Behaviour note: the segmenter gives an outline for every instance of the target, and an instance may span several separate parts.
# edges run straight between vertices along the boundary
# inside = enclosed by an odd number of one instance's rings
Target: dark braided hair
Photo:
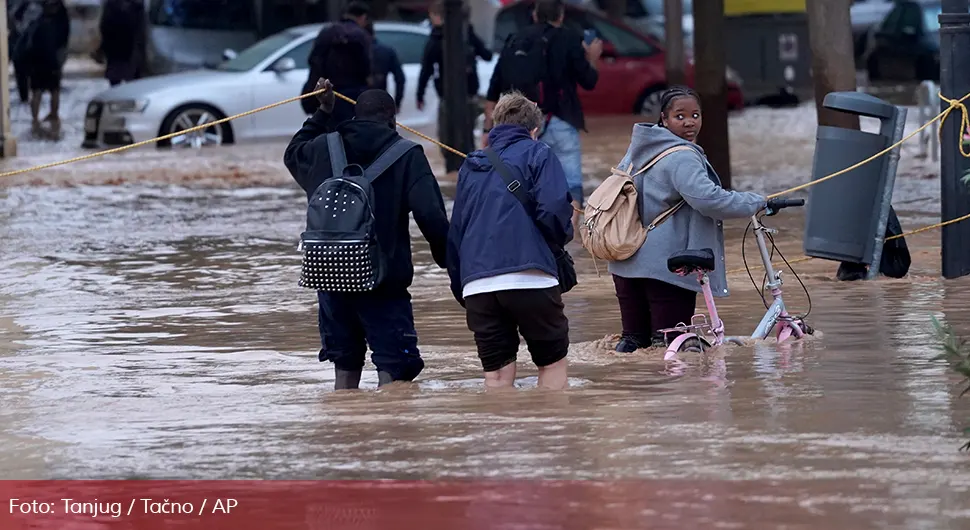
[[[663,127],[663,115],[666,114],[669,108],[674,101],[681,98],[688,97],[694,98],[699,104],[700,100],[699,95],[692,89],[688,87],[679,85],[676,85],[664,91],[661,96],[661,100],[660,115],[658,119],[657,125]]]

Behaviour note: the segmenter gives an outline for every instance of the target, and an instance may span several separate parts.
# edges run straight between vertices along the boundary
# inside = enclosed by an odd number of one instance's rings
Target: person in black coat
[[[70,24],[67,10],[62,0],[43,0],[43,11],[31,34],[26,53],[29,63],[29,75],[31,91],[31,102],[32,126],[35,134],[43,132],[39,116],[42,97],[45,92],[51,95],[50,112],[43,122],[51,122],[51,135],[56,138],[60,133],[59,109],[61,81],[64,64],[66,60],[70,29]]]
[[[439,98],[438,123],[438,135],[443,143],[449,144],[453,141],[448,135],[449,130],[445,122],[442,79],[444,58],[443,35],[443,14],[444,8],[442,0],[436,0],[429,9],[429,18],[433,27],[424,50],[416,91],[417,109],[424,110],[424,96],[429,81],[434,77],[433,85]],[[480,84],[477,69],[477,60],[491,61],[493,54],[468,24],[468,41],[466,49],[466,68],[468,95],[468,106],[464,110],[469,113],[469,118],[473,124],[480,107],[478,95]],[[442,148],[442,155],[445,160],[447,173],[456,173],[463,163],[464,159]],[[468,15],[466,10],[466,21]]]
[[[399,57],[394,49],[378,41],[375,36],[373,24],[372,22],[367,25],[366,29],[372,39],[372,52],[373,56],[371,88],[384,90],[389,92],[387,79],[389,74],[394,76],[395,84],[394,98],[396,106],[399,112],[403,99],[406,80]]]
[[[142,0],[105,0],[100,21],[101,45],[100,50],[106,62],[105,75],[111,86],[141,78],[144,67],[146,35],[144,4]]]
[[[348,97],[353,99],[369,88],[372,66],[371,38],[363,28],[369,23],[370,9],[367,4],[355,1],[349,4],[342,19],[321,29],[313,44],[308,57],[309,75],[301,94],[312,92],[317,80],[323,78],[329,79],[335,90]],[[339,122],[354,118],[353,105],[341,99],[336,101],[331,118]],[[314,114],[316,105],[311,97],[300,100],[306,114]]]
[[[373,182],[375,229],[387,269],[384,279],[373,291],[358,293],[338,293],[318,291],[319,310],[318,321],[322,345],[318,360],[334,362],[336,389],[358,388],[368,344],[373,353],[372,360],[377,367],[380,385],[395,381],[411,381],[423,370],[424,364],[418,349],[409,289],[413,279],[413,269],[409,228],[411,214],[430,245],[432,257],[439,267],[446,268],[446,249],[449,224],[441,192],[427,159],[419,146],[413,148]],[[284,164],[309,199],[323,182],[333,177],[327,134],[335,130],[341,135],[348,164],[358,164],[365,168],[401,137],[395,129],[395,105],[387,91],[371,89],[360,94],[355,109],[355,119],[336,124],[332,115],[335,104],[334,88],[328,80],[320,79],[313,90],[327,89],[318,99],[319,107],[292,139],[284,154]]]

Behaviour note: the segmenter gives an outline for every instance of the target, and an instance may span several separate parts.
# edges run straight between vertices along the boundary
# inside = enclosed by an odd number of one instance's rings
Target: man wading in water
[[[332,292],[318,291],[319,313],[318,321],[322,342],[319,361],[332,361],[335,366],[335,389],[358,389],[368,344],[372,352],[372,359],[378,370],[379,384],[413,380],[423,370],[424,364],[419,352],[409,292],[413,277],[413,269],[409,229],[409,213],[413,216],[419,228],[429,242],[433,259],[440,267],[445,268],[446,241],[449,224],[441,192],[427,159],[419,145],[414,145],[371,181],[373,200],[368,216],[373,215],[376,236],[380,247],[380,259],[386,272],[382,281],[371,290],[362,292]],[[328,133],[336,131],[342,144],[347,164],[359,164],[365,170],[402,138],[395,129],[395,101],[386,91],[373,89],[362,92],[356,102],[354,119],[334,125],[332,115],[335,103],[334,89],[328,80],[320,79],[314,90],[327,89],[319,97],[319,107],[296,134],[285,151],[284,162],[291,174],[310,198],[323,183],[335,177],[328,145]]]

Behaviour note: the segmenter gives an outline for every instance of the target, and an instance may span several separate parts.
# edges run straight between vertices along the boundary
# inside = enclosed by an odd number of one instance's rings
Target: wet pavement
[[[959,399],[958,379],[937,361],[931,317],[943,318],[970,337],[969,280],[939,280],[939,233],[930,232],[908,239],[915,263],[908,279],[846,284],[832,281],[836,264],[814,261],[794,266],[812,293],[809,321],[820,333],[801,344],[748,343],[666,366],[658,350],[619,355],[611,351],[620,320],[610,281],[574,243],[581,285],[565,297],[571,330],[571,389],[562,393],[540,392],[525,350],[520,356],[520,393],[486,395],[464,315],[447,290],[447,275],[432,264],[427,246],[413,225],[416,268],[413,296],[421,347],[428,366],[414,386],[374,391],[377,379],[369,362],[360,393],[333,393],[331,366],[316,361],[315,295],[297,287],[299,259],[295,246],[304,221],[305,196],[290,182],[280,163],[282,144],[266,144],[199,153],[144,150],[12,179],[0,191],[0,449],[2,478],[115,478],[420,479],[453,478],[638,479],[643,497],[616,492],[574,497],[591,526],[642,527],[659,520],[685,527],[786,528],[970,528],[970,482],[960,429],[970,423],[970,398]],[[751,109],[731,118],[736,187],[773,192],[808,180],[815,112],[802,107],[784,110]],[[939,187],[933,167],[905,150],[894,201],[906,230],[938,220]],[[585,165],[592,182],[622,155],[632,119],[618,118],[593,121]],[[748,334],[760,320],[761,301],[744,272],[729,275],[733,295],[718,306],[731,334]],[[782,232],[775,237],[788,259],[800,257],[802,222],[798,212],[786,212],[771,220]],[[741,267],[740,244],[745,222],[726,223],[729,268]],[[72,155],[73,145],[63,144],[59,152],[41,150],[5,164],[4,169]],[[790,309],[805,312],[808,302],[790,273],[785,286]]]

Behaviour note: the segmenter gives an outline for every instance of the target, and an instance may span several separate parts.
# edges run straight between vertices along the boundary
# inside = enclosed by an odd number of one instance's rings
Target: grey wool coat
[[[627,152],[617,167],[626,169],[633,163],[632,174],[640,170],[657,155],[673,146],[684,145],[692,147],[694,151],[679,151],[668,155],[649,170],[634,178],[639,197],[640,215],[644,226],[683,198],[686,202],[676,213],[649,233],[643,246],[629,259],[608,264],[610,273],[625,278],[652,278],[696,292],[702,291],[695,276],[682,277],[668,271],[666,263],[669,256],[682,250],[710,248],[715,254],[717,269],[709,275],[713,296],[722,297],[728,296],[724,254],[723,220],[750,217],[766,206],[766,198],[756,193],[731,191],[723,189],[719,178],[700,147],[675,135],[665,128],[644,122],[633,126],[631,142]]]

